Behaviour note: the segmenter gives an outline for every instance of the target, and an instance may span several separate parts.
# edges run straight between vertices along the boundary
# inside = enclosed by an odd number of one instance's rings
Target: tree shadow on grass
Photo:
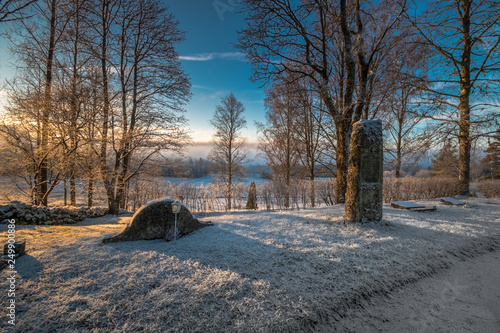
[[[317,323],[323,323],[376,294],[384,293],[441,269],[451,262],[447,251],[474,249],[473,243],[487,245],[485,237],[472,237],[467,233],[451,233],[438,228],[441,223],[453,224],[457,221],[442,222],[437,214],[406,213],[406,221],[392,210],[381,223],[361,224],[345,223],[335,215],[332,221],[328,221],[328,210],[318,216],[313,212],[299,213],[293,211],[261,214],[234,214],[234,219],[225,218],[225,222],[215,222],[215,226],[204,228],[173,242],[158,240],[102,244],[100,239],[89,238],[87,232],[83,232],[70,244],[54,242],[48,243],[43,256],[52,256],[50,263],[41,277],[40,272],[45,268],[33,258],[28,258],[25,269],[19,263],[19,274],[29,279],[41,278],[34,284],[30,284],[31,292],[47,291],[41,301],[31,302],[25,316],[25,324],[29,321],[38,327],[49,320],[57,321],[59,329],[70,331],[73,327],[107,328],[106,333],[126,325],[130,331],[140,331],[145,327],[162,327],[161,331],[297,331],[312,330]],[[48,308],[62,303],[62,310],[46,320]],[[416,222],[423,218],[428,226],[420,227]],[[482,223],[476,229],[489,228],[489,224]],[[94,227],[82,226],[83,230],[94,231]],[[463,220],[463,229],[469,223]]]
[[[16,259],[16,272],[20,275],[22,279],[29,280],[33,280],[37,278],[40,273],[44,270],[44,265],[38,260],[34,257],[28,254],[26,254]]]
[[[472,237],[466,232],[462,234],[431,228],[421,228],[415,222],[427,216],[429,225],[458,222],[433,220],[432,215],[410,214],[407,221],[396,222],[384,219],[381,223],[358,224],[335,221],[330,223],[321,218],[281,212],[268,214],[257,222],[254,214],[241,214],[232,222],[215,223],[214,227],[204,228],[178,240],[168,243],[161,240],[102,244],[97,247],[133,262],[139,262],[144,268],[144,274],[156,275],[160,286],[165,278],[184,283],[187,290],[204,290],[184,294],[197,299],[198,309],[190,300],[185,301],[190,306],[189,315],[196,316],[197,311],[204,311],[201,304],[218,304],[218,309],[229,313],[220,316],[236,317],[245,315],[235,310],[249,298],[254,303],[276,313],[255,312],[253,316],[271,317],[279,313],[278,321],[292,318],[303,327],[312,327],[376,294],[382,294],[436,272],[450,265],[454,251],[481,251],[492,245],[500,247],[498,231],[488,237]],[[268,286],[267,293],[262,297],[261,285],[254,282],[262,282]],[[200,275],[207,274],[207,280],[199,279]],[[210,280],[215,276],[222,276],[221,280]],[[477,228],[487,228],[486,224]],[[190,285],[190,281],[200,285]],[[150,284],[154,289],[158,284]]]
[[[153,252],[159,255],[175,257],[182,262],[195,261],[207,267],[234,272],[245,278],[267,281],[276,288],[286,283],[298,286],[304,285],[303,279],[310,279],[317,282],[319,288],[335,282],[330,280],[352,275],[354,280],[367,279],[371,276],[386,275],[404,278],[405,272],[397,272],[403,264],[407,269],[411,269],[414,262],[415,270],[427,275],[444,265],[435,257],[455,248],[465,248],[473,242],[485,243],[489,240],[473,239],[466,235],[454,234],[440,230],[423,229],[407,223],[382,223],[359,224],[335,222],[328,223],[324,220],[280,213],[266,215],[279,221],[287,221],[288,217],[291,222],[255,222],[250,214],[249,219],[240,219],[232,223],[224,223],[197,231],[176,241],[166,243],[162,240],[130,242],[105,245],[113,248],[113,253],[122,252],[132,260],[140,252]],[[430,256],[434,262],[425,263],[425,258]]]

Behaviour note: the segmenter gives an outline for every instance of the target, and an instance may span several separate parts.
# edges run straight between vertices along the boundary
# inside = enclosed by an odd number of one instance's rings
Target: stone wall
[[[14,202],[8,205],[0,205],[0,223],[7,223],[8,219],[15,219],[17,224],[55,225],[64,224],[73,224],[88,218],[104,216],[107,212],[107,208],[97,207],[89,209],[82,207],[54,207],[34,206],[18,202]]]

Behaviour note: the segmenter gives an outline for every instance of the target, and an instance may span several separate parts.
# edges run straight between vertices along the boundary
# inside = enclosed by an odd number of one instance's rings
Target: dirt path
[[[371,300],[369,305],[360,311],[356,311],[336,323],[334,327],[322,327],[317,330],[321,332],[423,332],[455,333],[466,332],[500,333],[500,250],[482,255],[471,260],[457,263],[454,267],[438,275],[426,278],[393,293],[386,297],[377,297]]]

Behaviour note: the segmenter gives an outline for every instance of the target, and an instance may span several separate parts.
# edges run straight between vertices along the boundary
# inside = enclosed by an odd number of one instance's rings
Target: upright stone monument
[[[350,221],[357,222],[379,221],[382,217],[382,208],[383,196],[382,192],[383,182],[383,147],[382,124],[382,120],[362,120],[354,123],[351,138],[349,162],[348,163],[348,176],[345,209],[345,218]]]

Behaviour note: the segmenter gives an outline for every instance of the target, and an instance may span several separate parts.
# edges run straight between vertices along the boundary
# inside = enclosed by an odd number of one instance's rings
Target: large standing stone
[[[175,216],[172,211],[172,205],[175,201],[171,199],[161,199],[149,203],[143,206],[135,213],[129,226],[121,233],[115,236],[103,239],[104,243],[112,242],[127,241],[144,240],[163,239],[170,240],[169,235],[174,233]],[[211,222],[201,222],[197,219],[193,217],[189,210],[183,204],[177,218],[177,238],[181,236],[186,235],[198,229],[208,226],[213,225]]]
[[[345,212],[345,218],[350,221],[356,222],[373,221],[379,221],[382,217],[382,204],[383,196],[382,192],[383,182],[383,147],[382,124],[382,120],[362,120],[354,123],[351,137],[350,152],[348,168],[348,179],[346,195]]]
[[[252,181],[249,186],[248,196],[247,198],[246,209],[250,209],[257,210],[258,208],[257,200],[257,196],[256,185],[254,181]]]

